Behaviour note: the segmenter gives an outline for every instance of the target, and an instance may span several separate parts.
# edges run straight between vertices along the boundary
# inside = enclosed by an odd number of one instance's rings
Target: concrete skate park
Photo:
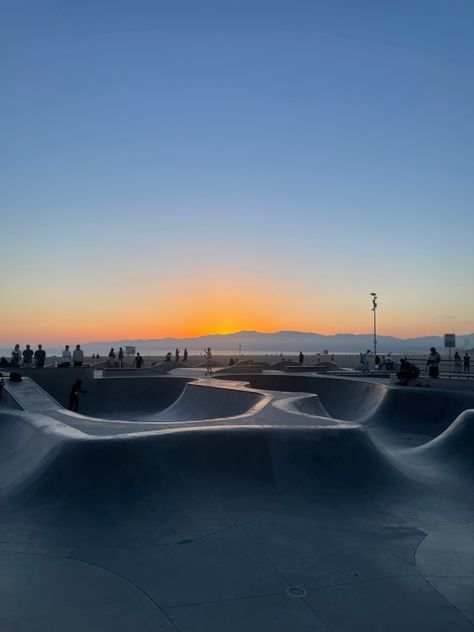
[[[398,387],[386,380],[267,370],[247,372],[243,368],[230,374],[215,372],[212,379],[197,371],[172,371],[168,376],[136,371],[95,372],[91,369],[24,370],[21,383],[6,381],[0,404],[0,629],[4,632],[120,631],[361,632],[464,632],[474,628],[474,389],[440,388],[434,379],[427,387]],[[78,377],[84,381],[79,414],[66,410],[70,388]]]

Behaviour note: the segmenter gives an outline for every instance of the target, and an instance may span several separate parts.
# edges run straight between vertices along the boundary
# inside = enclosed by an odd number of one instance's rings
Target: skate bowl
[[[474,522],[472,451],[474,394],[430,389],[398,388],[375,381],[270,372],[227,375],[224,379],[197,379],[170,375],[107,377],[74,369],[37,372],[35,378],[7,384],[0,408],[0,629],[31,632],[160,630],[177,632],[266,631],[365,632],[370,629],[392,631],[472,631],[474,623],[474,545],[471,526]],[[71,385],[79,374],[83,382],[79,414],[65,409]]]

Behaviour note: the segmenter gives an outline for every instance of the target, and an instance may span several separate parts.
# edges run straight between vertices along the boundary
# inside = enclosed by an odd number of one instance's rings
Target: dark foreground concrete
[[[170,376],[97,379],[87,373],[81,405],[89,417],[67,411],[55,400],[65,399],[71,374],[45,371],[37,382],[8,383],[0,405],[0,631],[212,631],[437,632],[473,630],[474,622],[474,501],[473,497],[474,393],[400,388],[350,379],[281,374],[231,375],[230,381],[205,379],[195,382]]]

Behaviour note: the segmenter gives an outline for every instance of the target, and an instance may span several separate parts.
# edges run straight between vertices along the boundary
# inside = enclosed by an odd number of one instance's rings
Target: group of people
[[[11,357],[10,362],[4,358],[2,358],[0,364],[5,366],[9,364],[13,367],[18,367],[22,366],[26,368],[31,368],[34,366],[38,368],[43,368],[46,360],[46,353],[40,343],[35,351],[34,351],[28,343],[23,351],[21,350],[20,345],[17,343],[11,353]]]
[[[466,351],[462,360],[461,356],[457,350],[454,356],[454,367],[456,373],[461,373],[462,365],[463,367],[464,373],[470,373],[470,355]]]
[[[390,352],[386,355],[379,356],[381,355],[376,354],[374,360],[374,364],[375,370],[382,370],[384,369],[390,371],[394,369],[394,364]],[[368,350],[364,353],[361,353],[359,358],[360,362],[360,369],[363,371],[370,371],[369,358],[372,351]]]
[[[181,358],[179,348],[176,348],[174,356],[175,360],[175,362],[179,362]],[[188,352],[187,348],[185,348],[183,353],[182,360],[183,363],[187,363],[188,359]],[[172,359],[172,353],[168,352],[165,357],[165,361],[171,361]]]

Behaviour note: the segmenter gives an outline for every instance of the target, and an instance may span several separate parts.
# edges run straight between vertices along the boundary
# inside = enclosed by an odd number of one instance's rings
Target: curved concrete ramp
[[[241,374],[232,378],[246,380],[253,388],[278,390],[288,392],[303,392],[317,394],[321,404],[331,417],[362,423],[373,431],[375,436],[382,438],[389,435],[396,440],[408,436],[414,445],[427,442],[441,433],[466,409],[474,408],[474,391],[467,392],[439,390],[432,388],[396,387],[360,379],[349,379],[337,377],[300,375]],[[301,406],[311,406],[309,402],[303,402]],[[224,375],[219,378],[227,379]]]
[[[421,453],[434,456],[444,462],[450,462],[458,465],[467,466],[474,470],[474,409],[463,411],[456,419],[445,431],[433,440],[418,449],[422,452]]]
[[[5,482],[3,493],[27,499],[29,504],[48,497],[62,503],[80,499],[89,506],[97,502],[101,504],[125,490],[135,500],[153,495],[179,496],[182,502],[201,493],[215,493],[224,487],[228,490],[236,486],[243,494],[246,487],[249,494],[261,489],[282,501],[286,495],[324,498],[340,491],[354,495],[381,493],[391,495],[407,482],[393,462],[371,439],[362,427],[351,424],[324,426],[203,426],[189,430],[185,427],[142,435],[138,433],[114,437],[91,437],[57,422],[46,423],[25,413],[13,414],[7,418],[0,434],[3,452],[12,455],[0,463],[0,479]],[[21,444],[22,452],[12,450],[13,446]]]
[[[228,418],[250,413],[266,398],[264,394],[248,390],[239,385],[230,388],[214,383],[192,382],[187,384],[182,393],[175,403],[158,414],[144,416],[142,421],[190,421],[195,420]]]

